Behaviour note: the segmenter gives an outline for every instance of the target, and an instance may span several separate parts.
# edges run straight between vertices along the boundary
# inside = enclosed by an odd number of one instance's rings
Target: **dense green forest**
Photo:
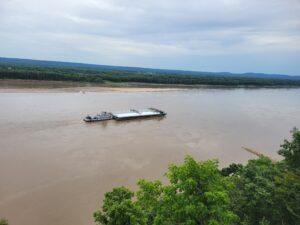
[[[120,70],[85,68],[50,67],[36,66],[25,66],[3,65],[0,65],[0,79],[19,79],[40,80],[63,81],[88,82],[95,83],[101,83],[114,82],[118,83],[122,82],[156,84],[183,85],[213,85],[236,86],[240,85],[245,86],[300,86],[300,80],[279,79],[267,78],[234,77],[203,75],[199,76],[195,75],[171,74],[139,72]]]
[[[5,219],[0,219],[0,225],[8,225],[8,221]]]
[[[170,184],[164,185],[159,181],[139,180],[138,185],[138,191],[134,192],[124,187],[118,187],[105,194],[102,209],[94,213],[95,220],[98,224],[117,225],[171,225],[176,224],[187,225],[300,225],[300,131],[295,128],[292,132],[292,141],[285,140],[278,152],[284,159],[276,163],[265,157],[248,161],[247,165],[232,164],[228,167],[219,170],[217,161],[213,160],[198,162],[188,155],[182,165],[171,165],[166,175]]]

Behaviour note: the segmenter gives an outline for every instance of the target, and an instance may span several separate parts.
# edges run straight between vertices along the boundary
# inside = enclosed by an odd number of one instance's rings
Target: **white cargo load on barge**
[[[167,114],[166,113],[160,110],[158,110],[154,108],[147,108],[149,109],[144,109],[138,110],[132,109],[128,111],[122,112],[113,112],[111,113],[114,119],[118,120],[129,119],[145,117],[159,116],[163,116]]]

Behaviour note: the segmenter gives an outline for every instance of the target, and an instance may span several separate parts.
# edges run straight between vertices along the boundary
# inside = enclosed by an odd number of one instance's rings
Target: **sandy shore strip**
[[[45,88],[47,87],[39,88],[40,87],[34,88],[18,87],[14,88],[8,87],[1,87],[0,85],[0,93],[53,93],[74,92],[83,92],[81,93],[90,92],[161,92],[174,91],[185,90],[182,88],[154,88],[134,87],[79,87],[57,88]]]
[[[172,91],[185,90],[185,87],[174,87],[159,85],[150,85],[130,83],[126,84],[108,84],[100,85],[89,83],[85,83],[62,81],[42,81],[30,80],[4,79],[0,80],[0,93],[50,93],[73,92],[83,92],[81,93],[90,92],[157,92]]]

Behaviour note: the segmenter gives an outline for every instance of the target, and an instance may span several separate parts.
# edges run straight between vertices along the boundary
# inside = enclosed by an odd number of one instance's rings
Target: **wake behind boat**
[[[93,122],[109,120],[113,119],[118,120],[125,120],[132,119],[143,118],[159,116],[164,116],[167,114],[163,111],[155,108],[148,108],[146,109],[137,110],[135,109],[131,109],[127,111],[117,112],[103,112],[92,117],[88,115],[83,120],[86,122]]]

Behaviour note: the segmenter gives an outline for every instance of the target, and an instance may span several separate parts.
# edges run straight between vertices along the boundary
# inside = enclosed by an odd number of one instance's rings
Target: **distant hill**
[[[39,60],[23,59],[15,58],[10,58],[0,57],[0,65],[22,66],[35,67],[51,67],[74,68],[95,69],[108,70],[125,71],[138,73],[161,74],[184,75],[202,76],[223,77],[234,77],[257,78],[277,79],[294,80],[300,80],[300,76],[294,76],[278,74],[252,73],[250,72],[248,73],[241,73],[219,72],[209,72],[195,71],[175,70],[161,69],[147,68],[135,67],[115,66],[103,65],[91,64],[68,62],[53,61]]]

